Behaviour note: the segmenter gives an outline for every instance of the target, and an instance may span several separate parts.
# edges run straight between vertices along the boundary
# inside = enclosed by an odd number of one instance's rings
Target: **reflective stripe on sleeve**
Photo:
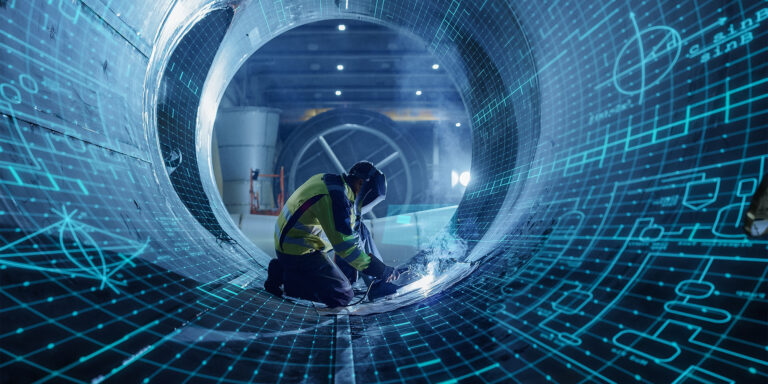
[[[338,253],[342,253],[348,250],[352,247],[356,245],[357,245],[358,241],[357,237],[349,240],[338,243],[333,245],[334,250]]]
[[[359,248],[355,248],[355,250],[347,256],[346,257],[342,257],[346,262],[351,263],[357,259],[362,253],[362,252]]]

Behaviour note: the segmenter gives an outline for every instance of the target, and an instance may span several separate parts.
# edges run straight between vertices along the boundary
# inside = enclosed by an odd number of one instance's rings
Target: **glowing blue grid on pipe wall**
[[[548,382],[761,382],[766,380],[766,306],[767,240],[745,238],[739,227],[741,216],[766,168],[768,148],[768,4],[763,1],[375,1],[255,1],[242,4],[258,7],[260,18],[252,23],[264,37],[292,23],[332,17],[367,17],[404,28],[424,40],[456,79],[471,112],[474,135],[473,180],[454,224],[457,233],[487,253],[480,268],[454,288],[408,308],[366,317],[320,317],[313,308],[276,299],[253,287],[254,275],[195,224],[186,207],[156,181],[166,164],[152,164],[142,125],[142,86],[155,33],[172,2],[61,0],[35,2],[0,0],[0,247],[0,381],[83,382],[117,381],[180,382],[190,378],[208,382],[295,382],[309,378],[317,382]]]
[[[233,15],[232,9],[215,10],[207,15],[188,32],[175,49],[166,66],[159,92],[157,112],[157,123],[160,146],[167,171],[177,194],[196,219],[218,239],[225,241],[230,238],[220,225],[212,210],[208,197],[203,190],[199,172],[196,145],[197,108],[200,102],[200,96],[208,71]]]

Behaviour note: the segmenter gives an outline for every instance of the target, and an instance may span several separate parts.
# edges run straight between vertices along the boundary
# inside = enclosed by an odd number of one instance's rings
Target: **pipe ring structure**
[[[0,378],[1,382],[176,382],[507,383],[511,382],[692,383],[764,382],[768,380],[766,283],[768,240],[746,234],[742,227],[767,203],[759,199],[768,165],[768,2],[714,0],[648,1],[396,0],[63,0],[41,1],[0,0]],[[466,106],[472,129],[472,178],[455,214],[429,252],[440,272],[408,295],[369,305],[356,316],[272,296],[261,288],[270,256],[253,245],[230,219],[216,189],[210,159],[212,129],[221,97],[240,66],[262,45],[289,29],[317,21],[339,19],[383,24],[422,41],[453,80]]]

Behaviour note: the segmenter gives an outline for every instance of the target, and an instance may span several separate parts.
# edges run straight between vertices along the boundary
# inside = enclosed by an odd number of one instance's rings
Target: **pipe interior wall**
[[[740,224],[768,164],[768,4],[764,1],[497,1],[313,0],[269,1],[1,0],[0,13],[0,381],[7,382],[180,382],[193,379],[208,382],[594,382],[766,382],[766,284],[768,240],[744,236]],[[416,303],[369,316],[322,316],[315,307],[271,296],[260,288],[270,255],[256,249],[235,226],[218,198],[209,160],[212,126],[226,85],[249,55],[269,40],[295,26],[326,19],[360,19],[387,25],[420,38],[454,79],[470,114],[473,134],[472,180],[446,232],[467,247],[458,262],[474,264],[472,273],[444,290],[427,287]],[[185,56],[186,75],[176,73],[172,58]],[[178,143],[177,157],[163,144]],[[177,110],[160,108],[185,101]]]

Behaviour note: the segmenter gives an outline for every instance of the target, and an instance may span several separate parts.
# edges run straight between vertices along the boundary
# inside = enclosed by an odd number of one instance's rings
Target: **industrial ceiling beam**
[[[398,38],[402,35],[397,31],[386,28],[382,28],[376,27],[372,28],[362,27],[349,28],[343,32],[338,31],[336,28],[322,27],[312,27],[308,28],[304,27],[303,28],[290,31],[281,36],[281,39],[297,36],[306,37],[304,36],[332,35],[335,37],[342,33],[346,36],[363,35],[370,35],[385,36],[389,35]]]
[[[270,102],[267,106],[284,110],[295,110],[314,109],[333,108],[348,107],[376,109],[406,109],[410,108],[427,109],[431,109],[437,114],[444,114],[448,115],[461,114],[466,115],[466,111],[460,107],[452,108],[441,108],[441,105],[434,103],[398,103],[375,101],[375,100],[350,103],[341,101],[329,101],[325,102],[321,101],[302,100],[293,102]]]
[[[434,60],[433,55],[420,51],[393,51],[383,52],[380,50],[370,52],[352,51],[336,51],[338,52],[324,50],[320,51],[309,52],[303,50],[294,52],[288,51],[284,51],[268,52],[270,51],[259,52],[258,57],[254,56],[253,60],[249,60],[249,64],[255,65],[259,63],[273,61],[279,59],[314,60],[331,59],[349,59],[358,60],[362,59],[373,60],[400,60],[404,58],[421,58]]]
[[[412,94],[417,88],[424,93],[420,96],[413,95],[416,97],[425,97],[428,93],[435,94],[458,94],[455,88],[445,87],[422,87],[414,86],[406,88],[402,87],[346,87],[342,85],[335,87],[330,87],[326,85],[322,85],[317,87],[306,86],[302,87],[290,87],[268,88],[263,91],[266,93],[283,93],[306,92],[327,92],[332,94],[337,90],[341,89],[343,93],[365,93],[380,92],[401,93]]]
[[[425,73],[403,72],[366,72],[340,71],[336,71],[329,73],[324,73],[320,70],[316,71],[299,71],[284,72],[276,71],[272,72],[254,73],[252,76],[264,78],[280,77],[297,78],[315,78],[319,77],[336,79],[337,78],[363,77],[370,78],[387,78],[391,77],[402,78],[408,78],[413,77],[420,78],[443,79],[450,77],[445,73]]]

